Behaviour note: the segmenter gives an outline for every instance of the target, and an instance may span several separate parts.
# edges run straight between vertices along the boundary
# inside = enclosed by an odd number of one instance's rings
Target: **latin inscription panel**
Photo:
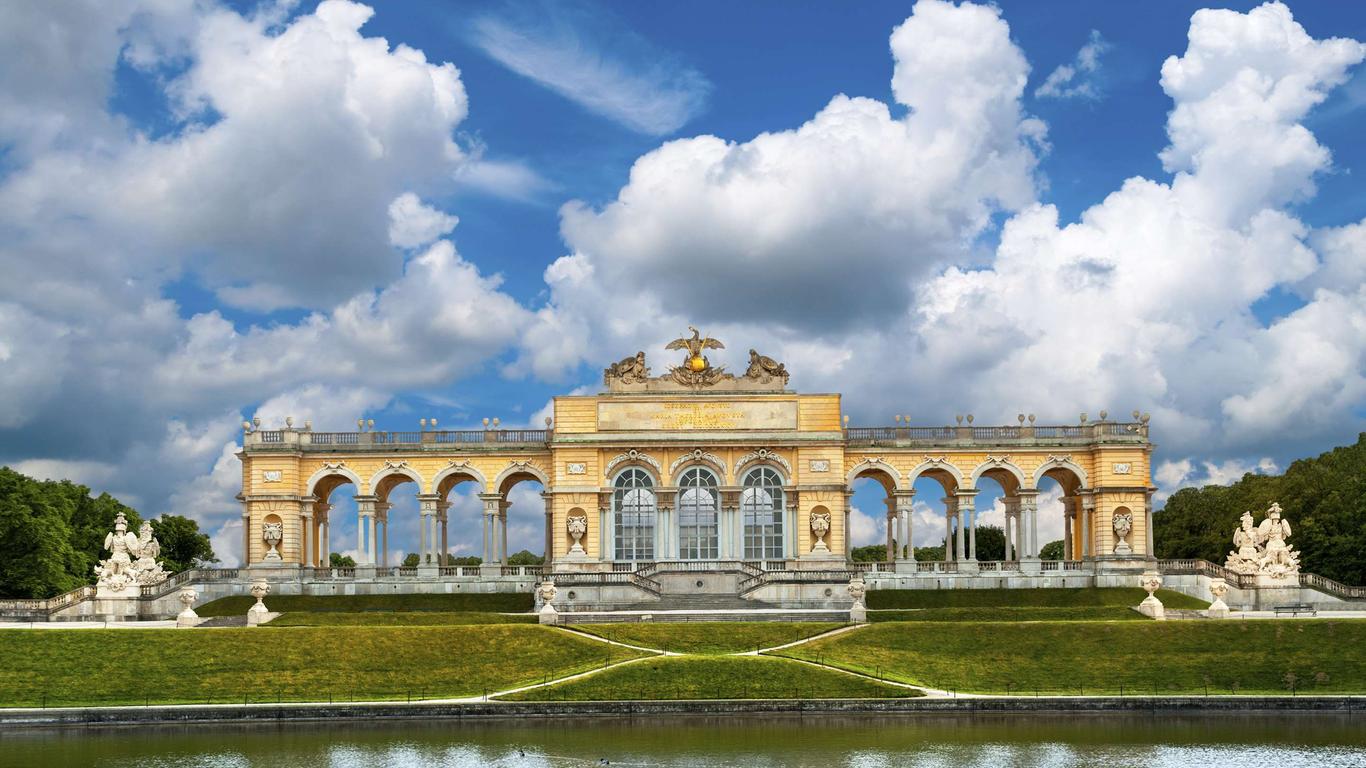
[[[713,402],[599,402],[598,407],[598,430],[603,431],[749,430],[795,430],[797,426],[797,403],[793,401],[717,401]]]

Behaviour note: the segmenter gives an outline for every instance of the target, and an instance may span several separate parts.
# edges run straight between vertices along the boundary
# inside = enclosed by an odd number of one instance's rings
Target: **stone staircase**
[[[849,610],[758,608],[722,610],[681,609],[677,610],[641,610],[562,612],[558,616],[561,624],[632,623],[637,622],[663,623],[678,622],[849,622]]]

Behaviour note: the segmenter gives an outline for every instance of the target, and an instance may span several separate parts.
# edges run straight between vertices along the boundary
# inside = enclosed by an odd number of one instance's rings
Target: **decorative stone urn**
[[[192,607],[198,597],[196,589],[192,586],[184,586],[179,592],[177,598],[184,608],[177,616],[177,628],[190,628],[196,626],[199,622],[199,617]]]
[[[582,538],[586,535],[588,524],[587,517],[580,515],[567,517],[567,531],[573,541],[568,554],[574,556],[586,556],[586,551],[581,542]]]
[[[263,539],[268,546],[268,550],[263,558],[264,561],[273,562],[282,561],[282,556],[278,550],[278,546],[281,542],[283,538],[283,524],[267,522],[263,524]]]
[[[249,626],[256,626],[264,622],[268,619],[270,612],[264,604],[264,599],[270,592],[269,582],[264,579],[256,579],[251,585],[250,592],[257,602],[248,610],[247,619]]]
[[[854,623],[866,623],[867,619],[866,608],[864,601],[867,589],[866,584],[860,575],[855,575],[849,582],[848,591],[853,601],[850,611],[850,621]]]
[[[825,540],[831,526],[831,518],[829,513],[822,513],[812,512],[810,516],[810,529],[815,539],[812,551],[819,553],[829,553],[830,550]]]
[[[1148,595],[1138,606],[1139,612],[1156,620],[1165,620],[1165,613],[1163,605],[1154,593],[1163,585],[1161,574],[1155,571],[1147,571],[1142,575],[1141,586],[1147,591]]]
[[[1226,580],[1222,578],[1212,578],[1209,582],[1209,590],[1214,599],[1207,611],[1207,616],[1211,618],[1226,619],[1231,611],[1223,599],[1228,591]]]
[[[1120,513],[1113,516],[1112,526],[1116,541],[1112,554],[1121,555],[1132,554],[1132,549],[1126,540],[1133,528],[1133,518],[1131,513]]]
[[[553,581],[545,580],[537,588],[537,596],[541,604],[539,619],[539,624],[558,624],[558,613],[553,604],[553,600],[557,597],[558,591]]]

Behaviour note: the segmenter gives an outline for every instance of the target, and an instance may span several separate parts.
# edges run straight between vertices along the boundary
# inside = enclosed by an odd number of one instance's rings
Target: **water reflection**
[[[1362,715],[1302,713],[1263,715],[1131,713],[1063,716],[1045,715],[696,717],[590,720],[568,717],[515,721],[441,722],[293,723],[220,726],[172,726],[28,731],[4,733],[0,766],[53,767],[57,766],[239,768],[276,768],[390,766],[397,768],[468,767],[673,766],[689,768],[847,766],[851,768],[997,766],[1101,767],[1120,766],[1206,766],[1210,768],[1285,768],[1366,765],[1366,719]]]

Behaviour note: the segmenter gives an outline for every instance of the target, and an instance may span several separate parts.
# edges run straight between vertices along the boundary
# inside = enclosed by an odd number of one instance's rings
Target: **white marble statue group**
[[[1225,567],[1231,571],[1242,574],[1264,574],[1277,579],[1299,574],[1299,555],[1286,543],[1292,531],[1289,522],[1281,518],[1281,507],[1276,503],[1272,503],[1260,525],[1256,525],[1252,514],[1249,510],[1242,515],[1240,527],[1233,532],[1234,549],[1228,555]]]
[[[121,511],[116,517],[114,531],[107,535],[103,547],[111,553],[109,558],[101,560],[94,568],[98,586],[111,592],[122,592],[130,586],[154,585],[163,582],[168,576],[156,559],[160,552],[160,544],[154,536],[151,524],[143,520],[137,535],[129,532],[125,516]]]

